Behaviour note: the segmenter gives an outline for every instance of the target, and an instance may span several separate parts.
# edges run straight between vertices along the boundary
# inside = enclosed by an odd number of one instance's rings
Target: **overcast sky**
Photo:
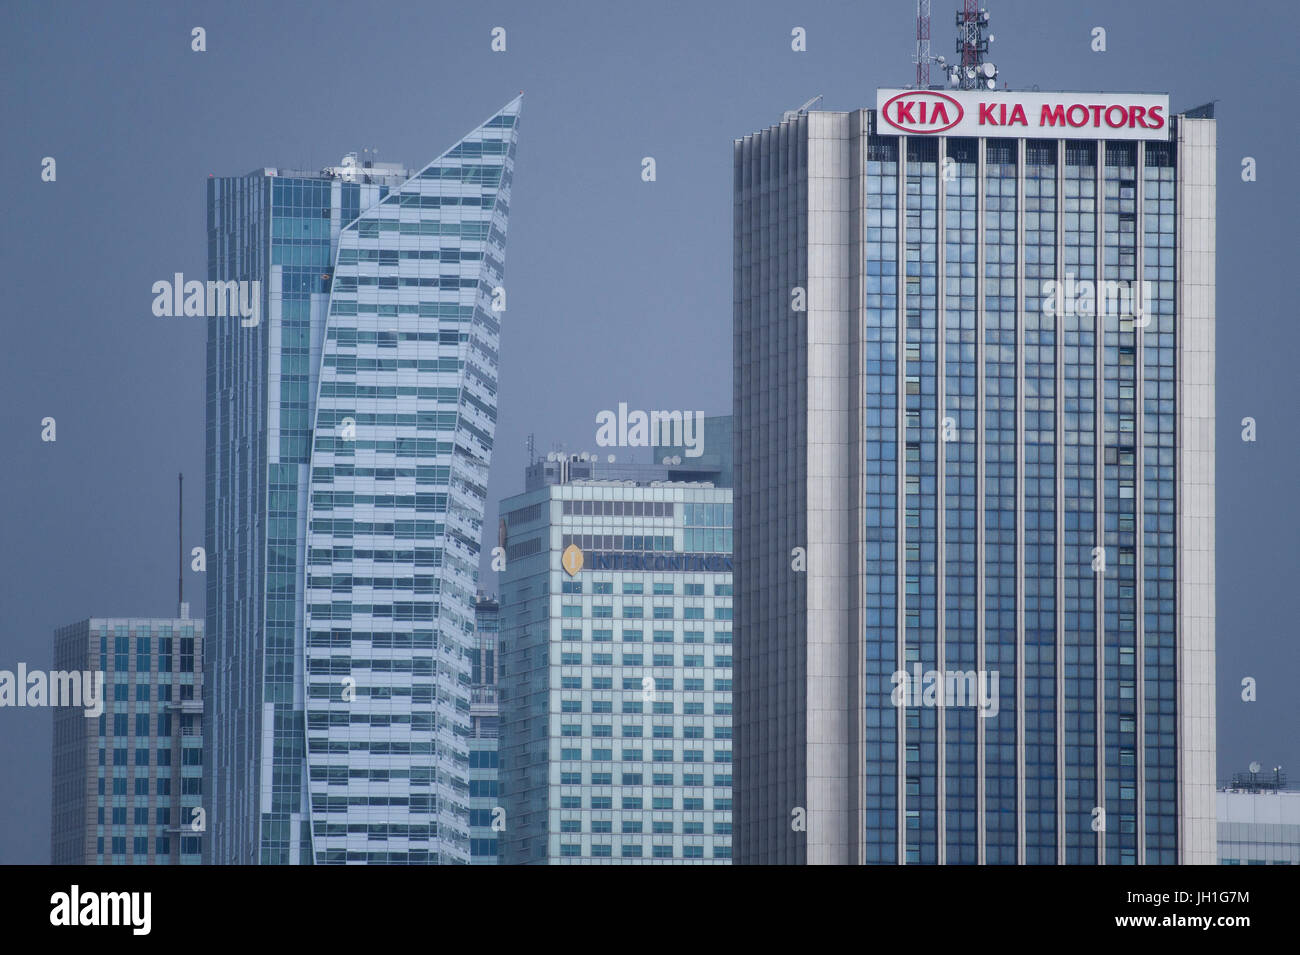
[[[0,233],[4,287],[0,360],[0,669],[50,667],[54,627],[93,615],[165,616],[176,610],[175,473],[186,472],[186,547],[203,542],[204,323],[153,317],[151,283],[177,273],[205,278],[205,179],[271,165],[314,169],[369,146],[383,159],[421,166],[524,89],[507,254],[499,419],[487,525],[494,536],[496,500],[521,490],[526,440],[594,451],[595,414],[602,409],[668,407],[727,414],[731,397],[731,143],[821,93],[829,110],[874,106],[874,89],[911,82],[914,2],[440,2],[11,3],[0,43],[6,78],[0,112],[6,214]],[[1300,17],[1294,2],[1249,3],[1250,16],[1201,0],[1057,2],[993,0],[993,59],[1012,88],[1169,92],[1174,112],[1216,99],[1219,123],[1218,340],[1218,585],[1219,777],[1258,761],[1300,775],[1295,618],[1297,513],[1296,144],[1294,44]],[[3,708],[0,728],[0,863],[49,861],[51,712]],[[951,56],[954,0],[934,2],[934,52]],[[204,613],[201,575],[185,574],[195,617]],[[1242,443],[1240,420],[1257,418],[1258,442]],[[1245,676],[1258,679],[1258,702],[1240,701]],[[42,443],[40,420],[56,417],[57,442]],[[791,28],[807,29],[807,52],[791,51]],[[41,182],[41,159],[57,159],[57,182]],[[1243,156],[1257,159],[1258,181],[1241,181]],[[193,26],[206,29],[207,52],[190,51]],[[657,182],[640,180],[643,156],[656,158]],[[494,26],[506,28],[507,52],[490,51]],[[1095,26],[1107,30],[1107,52],[1089,49]]]

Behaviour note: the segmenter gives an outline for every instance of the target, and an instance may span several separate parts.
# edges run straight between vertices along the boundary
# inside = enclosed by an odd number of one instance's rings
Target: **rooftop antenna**
[[[536,463],[536,445],[534,433],[529,433],[526,442],[526,448],[528,455],[528,461],[530,466]]]
[[[187,605],[184,600],[183,586],[184,572],[183,525],[183,471],[178,476],[178,614],[181,619],[187,619],[189,615]]]
[[[916,66],[916,88],[927,89],[930,84],[931,40],[931,0],[917,0],[916,33],[916,50],[914,56],[914,62]]]
[[[957,37],[956,52],[960,54],[960,63],[951,65],[948,70],[948,82],[950,86],[961,90],[996,89],[998,72],[994,63],[983,61],[983,57],[988,51],[988,45],[995,39],[992,33],[984,34],[990,23],[990,17],[987,9],[978,7],[977,0],[963,0],[963,9],[956,14]]]

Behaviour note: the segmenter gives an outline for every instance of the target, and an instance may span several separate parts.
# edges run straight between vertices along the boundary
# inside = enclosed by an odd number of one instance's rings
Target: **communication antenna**
[[[963,9],[956,14],[957,37],[955,50],[960,56],[960,62],[948,67],[948,82],[951,87],[964,90],[997,89],[998,70],[993,64],[982,60],[995,36],[991,33],[984,35],[990,24],[990,16],[987,8],[979,8],[976,0],[963,0]]]
[[[931,0],[917,0],[916,29],[916,48],[913,60],[916,66],[916,88],[927,89],[930,84],[930,63],[932,59],[930,42],[931,30]]]
[[[184,573],[183,522],[183,473],[178,473],[178,614],[185,618],[186,615],[183,589]]]

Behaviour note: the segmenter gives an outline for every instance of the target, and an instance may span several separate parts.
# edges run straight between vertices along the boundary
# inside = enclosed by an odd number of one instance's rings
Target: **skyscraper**
[[[476,628],[476,644],[471,653],[471,732],[469,738],[469,795],[471,864],[497,864],[499,860],[499,835],[503,821],[496,811],[500,808],[498,760],[499,730],[500,724],[498,698],[499,649],[498,642],[500,608],[497,600],[479,594],[475,605]]]
[[[61,707],[54,709],[51,863],[65,865],[126,864],[199,864],[206,835],[203,792],[202,697],[203,621],[190,619],[188,605],[182,602],[178,618],[89,618],[56,630],[54,654],[55,671],[104,674],[102,713],[89,717],[81,707]]]
[[[244,176],[208,180],[209,281],[260,282],[260,320],[208,319],[207,514],[210,736],[211,861],[222,863],[428,863],[468,861],[469,652],[473,644],[475,582],[495,417],[506,229],[521,97],[517,97],[438,158],[417,170],[349,158],[315,173],[265,168]]]
[[[731,491],[703,478],[717,472],[717,462],[701,462],[698,480],[669,479],[691,461],[640,467],[624,465],[616,476],[571,477],[566,467],[549,474],[529,469],[530,490],[502,501],[507,558],[501,597],[501,804],[505,812],[502,859],[506,864],[625,863],[728,863],[731,857],[731,665]],[[723,418],[716,436],[730,444]]]
[[[1217,862],[1222,865],[1300,865],[1300,791],[1287,788],[1286,777],[1277,766],[1271,774],[1260,775],[1258,764],[1252,764],[1250,773],[1235,773],[1231,781],[1220,786],[1216,794],[1217,810]]]
[[[880,90],[875,110],[801,112],[734,144],[734,328],[736,460],[736,857],[739,862],[1126,864],[1214,861],[1214,305],[1215,125],[1211,106],[1170,116],[1165,95]],[[790,824],[798,809],[806,812],[806,832]]]

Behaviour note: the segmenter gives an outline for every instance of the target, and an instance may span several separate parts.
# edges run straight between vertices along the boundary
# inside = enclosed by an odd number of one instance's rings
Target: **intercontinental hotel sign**
[[[733,569],[732,555],[718,554],[696,554],[676,552],[585,552],[571,543],[561,555],[561,565],[570,576],[574,576],[583,569],[661,572],[672,571],[730,573]]]
[[[938,135],[972,137],[1009,137],[1108,140],[1166,140],[1170,139],[1168,95],[1145,94],[878,89],[876,133],[880,135]]]

